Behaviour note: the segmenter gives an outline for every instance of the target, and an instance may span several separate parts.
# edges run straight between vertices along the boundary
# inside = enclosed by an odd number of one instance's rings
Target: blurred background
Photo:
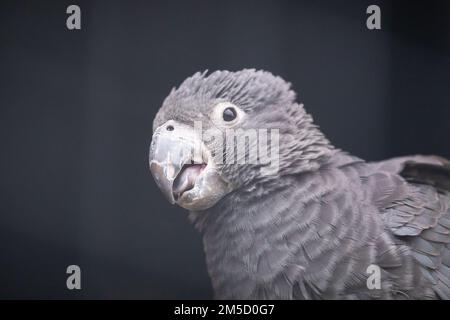
[[[206,269],[200,236],[188,222],[186,212],[169,204],[157,188],[149,172],[147,161],[153,118],[170,89],[195,72],[203,70],[255,68],[268,70],[290,81],[302,102],[328,137],[335,145],[367,160],[376,160],[408,154],[437,154],[450,158],[450,1],[279,1],[63,1],[1,1],[0,13],[0,298],[46,298],[85,299],[132,298],[145,299],[212,298],[212,292]],[[72,264],[80,265],[82,290],[66,289],[66,267]],[[72,3],[81,7],[81,30],[68,31],[66,9]],[[368,30],[366,9],[371,3],[381,7],[381,30]]]

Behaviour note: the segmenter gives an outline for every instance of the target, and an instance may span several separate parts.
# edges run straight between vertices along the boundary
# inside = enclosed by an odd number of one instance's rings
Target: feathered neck
[[[313,203],[331,190],[322,187],[325,178],[319,171],[314,171],[286,177],[277,181],[269,181],[263,185],[255,185],[253,190],[230,194],[220,201],[218,205],[208,210],[200,216],[190,213],[196,225],[202,232],[204,247],[208,269],[216,295],[220,298],[242,298],[261,297],[258,288],[263,284],[274,280],[278,275],[289,263],[289,259],[301,244],[312,240],[318,234],[311,227],[320,213],[314,209]],[[302,261],[299,265],[306,265],[310,262],[303,252],[295,253]],[[316,244],[314,249],[320,251],[322,244]],[[319,231],[328,232],[335,232],[331,229]]]

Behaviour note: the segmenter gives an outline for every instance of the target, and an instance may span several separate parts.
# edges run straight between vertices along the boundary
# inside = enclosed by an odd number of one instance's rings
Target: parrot
[[[157,185],[169,202],[188,210],[188,219],[201,235],[208,273],[216,299],[279,299],[283,300],[312,299],[362,300],[377,299],[450,299],[450,161],[440,156],[430,155],[403,156],[376,162],[365,161],[332,145],[300,102],[290,83],[266,70],[244,69],[239,71],[197,72],[172,89],[155,116],[149,155],[150,171]]]

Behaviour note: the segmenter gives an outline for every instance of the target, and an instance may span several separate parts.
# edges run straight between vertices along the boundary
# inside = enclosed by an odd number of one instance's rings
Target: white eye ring
[[[233,126],[242,120],[245,115],[244,111],[243,111],[237,106],[230,102],[220,102],[215,105],[214,109],[211,115],[211,119],[216,125],[229,127]]]

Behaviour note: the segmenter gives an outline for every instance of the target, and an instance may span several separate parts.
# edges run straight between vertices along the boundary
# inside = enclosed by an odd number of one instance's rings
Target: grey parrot
[[[302,104],[296,102],[296,94],[289,83],[267,71],[245,69],[237,72],[221,71],[196,73],[171,91],[154,119],[149,161],[151,172],[158,186],[169,201],[189,210],[189,218],[202,235],[208,271],[216,299],[450,299],[450,161],[436,156],[408,156],[377,162],[367,162],[334,147],[314,123]],[[258,151],[262,145],[250,139],[245,140],[245,153],[238,158],[235,146],[223,143],[218,137],[226,138],[228,131],[246,132],[251,129],[278,132],[278,136],[266,134],[271,155],[278,156],[278,170],[264,171],[271,164],[267,161],[243,161]],[[201,132],[214,132],[205,138]],[[238,133],[230,141],[237,141]]]

